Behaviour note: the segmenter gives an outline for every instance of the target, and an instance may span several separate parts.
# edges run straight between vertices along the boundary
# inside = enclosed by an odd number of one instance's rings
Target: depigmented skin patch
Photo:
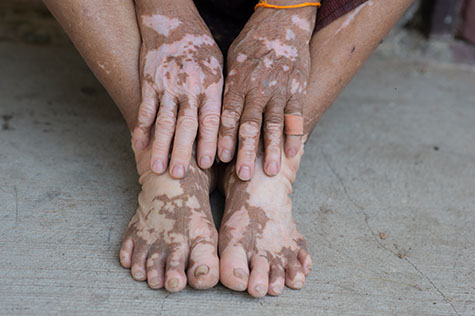
[[[140,55],[140,71],[142,80],[142,100],[133,136],[136,148],[142,149],[147,146],[151,137],[152,128],[155,124],[155,144],[152,154],[151,169],[159,174],[166,170],[170,145],[175,134],[169,172],[177,179],[185,176],[174,173],[173,165],[179,165],[186,169],[191,156],[191,151],[196,134],[199,130],[198,146],[197,151],[198,157],[207,156],[209,161],[213,161],[216,147],[223,83],[223,56],[209,30],[192,3],[186,3],[178,13],[175,6],[143,0],[138,0],[136,5],[139,25],[142,38],[142,45]],[[181,111],[182,106],[188,106],[189,112]],[[158,160],[163,164],[161,168],[155,167]],[[181,103],[186,99],[186,104]]]
[[[305,95],[310,66],[310,57],[309,42],[312,35],[316,16],[316,9],[311,7],[294,10],[271,10],[257,9],[230,47],[227,58],[227,69],[228,73],[225,83],[222,118],[219,132],[218,151],[222,160],[226,162],[231,160],[232,155],[221,155],[222,151],[234,153],[236,141],[238,143],[237,172],[244,165],[253,168],[261,126],[262,124],[266,159],[279,160],[283,129],[283,114],[303,115],[303,99]],[[256,132],[248,135],[239,131],[249,125],[255,127]]]
[[[298,282],[304,282],[305,278],[302,272],[309,268],[311,261],[307,251],[305,242],[301,234],[297,231],[295,223],[292,217],[290,195],[303,148],[296,157],[289,159],[282,157],[283,165],[281,173],[275,177],[269,177],[264,174],[262,168],[257,167],[255,176],[248,182],[241,181],[236,175],[235,165],[230,165],[226,170],[224,177],[224,190],[226,197],[225,212],[221,224],[219,236],[219,250],[222,263],[221,267],[222,283],[230,287],[240,279],[244,281],[242,273],[231,270],[244,271],[244,267],[237,266],[233,261],[227,259],[236,255],[238,249],[243,249],[246,256],[243,260],[251,266],[251,279],[252,277],[252,263],[258,261],[258,258],[264,258],[271,271],[270,275],[269,288],[285,280],[289,287]],[[259,145],[258,162],[263,159],[262,146]],[[255,295],[254,289],[248,289],[251,295]],[[272,295],[277,295],[281,293],[270,290]],[[248,284],[254,284],[256,280],[252,281]],[[301,266],[306,263],[305,269]]]
[[[215,285],[219,277],[217,250],[217,232],[214,225],[209,204],[209,192],[213,189],[214,177],[211,171],[204,171],[200,169],[192,158],[189,174],[183,179],[179,180],[171,178],[168,174],[158,175],[147,169],[151,153],[149,148],[145,151],[135,150],[142,188],[138,201],[139,205],[135,214],[132,218],[124,235],[120,256],[122,265],[132,267],[132,275],[137,279],[145,279],[136,275],[147,275],[150,286],[154,288],[162,287],[166,283],[167,277],[172,279],[171,285],[176,284],[175,288],[166,288],[171,291],[182,289],[186,283],[185,269],[188,269],[188,281],[191,286],[198,288],[207,288]],[[176,276],[174,278],[167,276],[172,274]],[[200,268],[198,272],[194,272],[196,268]],[[131,243],[133,250],[129,250]]]

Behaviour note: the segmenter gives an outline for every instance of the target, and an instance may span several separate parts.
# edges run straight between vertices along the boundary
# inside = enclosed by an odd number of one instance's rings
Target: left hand
[[[237,175],[242,180],[250,180],[253,174],[258,143],[263,119],[264,159],[264,170],[269,177],[276,175],[280,171],[282,143],[284,124],[284,114],[302,126],[303,132],[303,99],[305,95],[310,66],[310,57],[309,42],[313,32],[316,15],[316,7],[306,7],[296,9],[277,10],[266,8],[258,8],[229,49],[227,60],[227,72],[218,144],[218,155],[223,162],[230,162],[234,156],[237,140],[239,145],[236,164]],[[284,143],[287,156],[292,157],[297,153],[301,145],[301,132],[296,133],[289,132]]]

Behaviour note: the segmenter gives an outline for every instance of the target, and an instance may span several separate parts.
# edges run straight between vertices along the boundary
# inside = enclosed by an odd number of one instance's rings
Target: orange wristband
[[[258,7],[268,8],[279,9],[285,9],[298,8],[312,6],[319,7],[322,5],[318,2],[305,2],[300,4],[292,5],[285,5],[285,6],[269,4],[268,5],[267,0],[263,0],[263,1],[258,3],[254,8],[255,11]]]

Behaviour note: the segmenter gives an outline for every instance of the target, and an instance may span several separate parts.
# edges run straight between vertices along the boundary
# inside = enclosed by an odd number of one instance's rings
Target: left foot
[[[304,285],[306,276],[311,272],[311,258],[306,249],[306,244],[301,234],[297,231],[295,223],[292,217],[292,205],[289,197],[303,151],[303,146],[295,157],[289,159],[283,155],[282,160],[282,169],[278,175],[270,177],[265,174],[262,167],[262,153],[258,155],[255,174],[250,181],[244,182],[237,178],[234,165],[228,166],[224,179],[224,189],[226,197],[226,206],[219,234],[220,270],[220,281],[229,288],[238,291],[248,290],[249,294],[255,297],[261,297],[267,294],[274,295],[280,295],[284,288],[284,284],[293,289],[301,289]]]

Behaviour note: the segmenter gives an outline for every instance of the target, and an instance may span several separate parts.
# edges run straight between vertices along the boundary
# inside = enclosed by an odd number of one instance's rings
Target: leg
[[[221,283],[234,290],[247,290],[252,296],[277,295],[281,293],[285,284],[289,287],[298,289],[302,287],[311,268],[311,259],[306,249],[304,239],[297,230],[292,217],[292,206],[289,197],[303,151],[303,145],[301,151],[294,157],[290,159],[283,155],[281,172],[275,177],[267,177],[262,170],[262,151],[258,154],[255,175],[248,183],[238,180],[233,171],[234,166],[229,166],[225,176],[224,190],[226,197],[226,205],[219,236],[220,267]],[[306,139],[320,116],[330,105],[385,35],[412,1],[408,0],[400,0],[389,2],[382,0],[369,0],[369,1],[338,19],[313,36],[311,46],[312,64],[311,77],[306,105],[304,111],[306,122]]]
[[[120,253],[121,265],[131,269],[132,276],[138,280],[148,280],[149,287],[158,288],[164,286],[170,291],[178,291],[184,288],[188,279],[189,284],[197,288],[207,288],[215,285],[218,281],[219,276],[217,250],[217,234],[212,218],[209,203],[209,193],[213,188],[214,176],[212,171],[205,172],[198,168],[194,159],[191,161],[190,174],[183,180],[173,180],[166,174],[158,176],[150,171],[150,147],[140,151],[134,151],[142,189],[139,198],[139,206],[126,231]],[[85,60],[117,104],[131,131],[134,127],[141,98],[138,65],[139,58],[140,40],[133,0],[108,0],[107,5],[93,0],[45,0],[44,2],[62,25]]]
[[[141,40],[138,28],[133,0],[111,0],[106,2],[91,0],[42,0],[61,25],[72,41],[90,68],[109,93],[124,117],[131,132],[135,124],[141,98],[139,76],[139,53]]]

